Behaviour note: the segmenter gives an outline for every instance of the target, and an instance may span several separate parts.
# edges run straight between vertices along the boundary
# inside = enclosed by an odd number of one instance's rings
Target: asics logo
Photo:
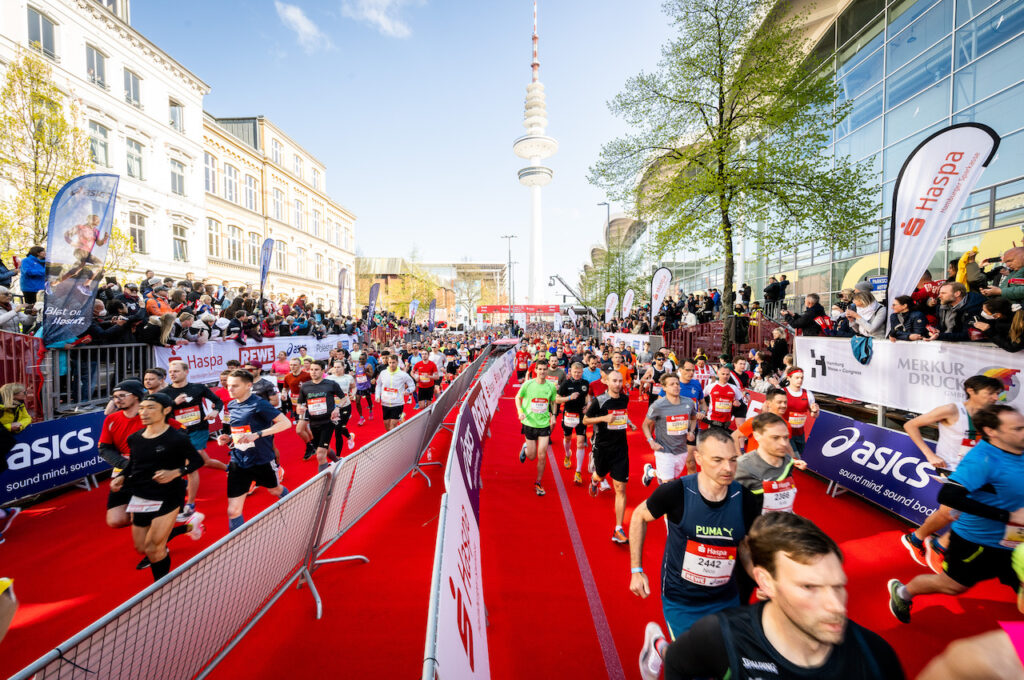
[[[822,445],[822,455],[829,457],[833,457],[846,451],[852,447],[858,440],[860,432],[855,428],[851,427],[841,428],[838,435],[830,439]],[[844,435],[843,433],[850,433]]]

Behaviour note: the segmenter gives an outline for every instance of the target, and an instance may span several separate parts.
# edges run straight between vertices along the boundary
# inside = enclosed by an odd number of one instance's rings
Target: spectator
[[[857,335],[880,338],[885,336],[886,310],[874,297],[871,293],[860,290],[855,293],[853,299],[855,307],[847,309],[846,314],[851,330]]]
[[[1016,321],[1018,326],[1024,326],[1024,310],[1014,313],[1010,301],[1002,297],[987,299],[983,304],[982,311],[978,319],[972,323],[973,328],[981,334],[981,339],[991,342],[1011,352],[1020,351],[1020,336],[1018,331],[1015,349],[1013,339],[1013,326]]]
[[[786,298],[788,286],[790,285],[790,281],[787,279],[787,275],[781,273],[779,280],[779,292],[778,299],[780,302],[784,302]]]
[[[904,340],[915,341],[924,339],[927,335],[927,321],[923,313],[912,308],[913,300],[911,296],[903,295],[894,299],[893,306],[893,312],[890,316],[889,324],[890,328],[888,336],[891,341]]]
[[[25,385],[11,382],[0,387],[0,423],[5,431],[13,435],[22,432],[31,424],[32,420],[26,408],[27,391]],[[2,454],[5,460],[9,449]]]
[[[775,371],[783,370],[784,366],[784,359],[789,353],[789,345],[786,340],[784,331],[780,328],[775,328],[772,332],[772,340],[766,340],[765,344],[769,347],[771,354],[770,358],[772,367]]]
[[[20,287],[26,303],[32,304],[36,302],[39,291],[44,290],[46,277],[45,272],[45,258],[46,254],[44,246],[33,246],[20,264]]]
[[[136,337],[138,342],[156,346],[171,347],[177,346],[177,342],[172,335],[177,317],[172,311],[159,316],[155,315],[150,316],[147,323],[137,332]]]
[[[969,333],[970,323],[976,319],[980,314],[984,298],[980,293],[967,291],[966,287],[961,282],[945,282],[940,288],[939,293],[940,305],[937,310],[937,329],[929,335],[928,340],[964,341],[969,339]]]
[[[18,333],[22,332],[22,324],[26,327],[33,325],[36,312],[34,305],[20,304],[14,304],[11,290],[0,285],[0,330]]]
[[[780,300],[781,288],[777,278],[773,276],[769,278],[769,284],[763,290],[765,306],[765,314],[770,317],[776,316],[778,308],[778,301]]]
[[[154,287],[152,296],[146,301],[145,310],[150,317],[155,316],[160,316],[169,313],[174,313],[174,309],[168,297],[169,291],[168,287],[162,284]]]
[[[827,317],[817,294],[812,293],[805,296],[804,302],[805,308],[801,314],[797,315],[788,310],[782,313],[787,323],[794,328],[799,329],[805,336],[817,336],[821,334],[826,324]],[[829,329],[832,325],[828,323]]]
[[[1014,247],[1003,253],[1002,260],[1009,272],[1007,276],[1007,283],[1002,286],[990,286],[981,290],[984,295],[1004,297],[1012,303],[1024,304],[1024,247]]]

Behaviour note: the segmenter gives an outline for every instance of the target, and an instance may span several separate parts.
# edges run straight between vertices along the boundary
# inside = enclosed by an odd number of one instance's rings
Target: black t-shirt
[[[562,404],[564,410],[571,413],[582,414],[586,402],[586,398],[589,392],[589,383],[584,379],[574,380],[570,378],[566,378],[559,386],[557,394],[562,397],[569,396],[576,392],[579,396]]]
[[[834,647],[823,665],[815,668],[805,668],[794,665],[777,652],[765,636],[762,624],[762,613],[767,602],[754,605],[736,607],[703,617],[669,646],[664,661],[665,680],[688,680],[692,678],[723,678],[727,676],[732,680],[771,680],[775,679],[814,680],[902,680],[905,676],[896,653],[881,637],[849,620],[843,642]]]
[[[675,479],[670,482],[659,485],[646,501],[648,510],[656,519],[667,514],[670,522],[677,524],[682,520],[686,495],[681,479]],[[762,512],[763,497],[752,493],[747,489],[743,487],[742,494],[744,524],[748,530],[754,521]],[[728,497],[720,501],[710,501],[701,495],[701,499],[709,508],[716,509],[721,507],[727,502]]]
[[[305,418],[313,425],[323,425],[330,422],[332,413],[336,406],[335,398],[340,400],[345,396],[338,384],[332,380],[323,379],[318,383],[308,381],[301,384],[297,403],[306,405],[306,411]]]
[[[627,419],[628,397],[623,394],[614,399],[608,392],[592,399],[585,415],[589,418],[601,417],[611,413],[616,416],[612,423],[599,422],[594,424],[595,432],[594,447],[603,451],[627,451],[626,437],[628,425]]]
[[[185,489],[185,480],[179,477],[170,482],[162,484],[153,480],[153,475],[159,470],[175,470],[185,467],[186,474],[202,467],[204,462],[184,432],[169,427],[166,431],[157,437],[147,438],[143,436],[144,430],[140,430],[129,435],[127,439],[130,454],[128,463],[121,474],[125,477],[124,490],[135,496],[151,500],[173,500],[183,496]]]
[[[188,383],[183,387],[178,388],[170,385],[159,391],[167,395],[174,401],[182,393],[188,398],[181,403],[174,403],[172,411],[172,415],[182,426],[188,432],[200,431],[204,428],[208,429],[209,425],[205,420],[206,412],[203,403],[204,398],[214,404],[214,412],[220,411],[224,405],[221,399],[205,385],[192,383]]]

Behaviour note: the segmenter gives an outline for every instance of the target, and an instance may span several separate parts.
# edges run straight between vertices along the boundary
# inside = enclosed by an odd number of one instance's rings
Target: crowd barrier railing
[[[44,352],[41,339],[30,335],[0,330],[0,385],[13,382],[25,385],[28,395],[26,406],[34,422],[48,417],[43,401],[44,386],[46,379],[42,369]]]
[[[423,452],[442,422],[431,418],[447,405],[450,409],[463,396],[486,357],[486,350],[464,372],[443,394],[449,395],[393,430],[329,467],[205,550],[12,677],[19,680],[75,677],[188,679],[205,677],[293,583],[307,584],[315,603],[317,619],[322,614],[322,604],[311,573],[322,564],[351,560],[369,561],[364,555],[324,558],[324,553],[409,473],[418,467]]]
[[[47,403],[46,407],[54,414],[88,411],[103,407],[111,398],[114,386],[128,376],[142,376],[144,370],[154,365],[153,348],[147,344],[117,344],[113,345],[82,345],[66,349],[48,350],[46,368],[48,375],[47,388],[44,392]]]

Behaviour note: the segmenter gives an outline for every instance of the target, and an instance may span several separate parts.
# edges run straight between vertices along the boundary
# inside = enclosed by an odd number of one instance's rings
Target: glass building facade
[[[815,48],[816,56],[836,73],[843,101],[852,101],[852,112],[834,131],[830,154],[870,162],[876,170],[882,208],[880,218],[852,250],[833,249],[829,243],[814,243],[791,252],[755,253],[755,244],[747,242],[742,281],[749,282],[758,298],[768,276],[785,272],[793,282],[788,291],[791,296],[838,291],[867,276],[886,273],[893,183],[908,155],[926,137],[951,123],[978,122],[991,126],[1002,138],[998,151],[931,264],[932,274],[944,278],[945,264],[977,245],[983,257],[996,257],[1015,241],[1021,242],[1024,222],[1024,0],[854,0],[833,22]],[[722,286],[723,267],[697,253],[678,252],[674,280],[684,293]]]

